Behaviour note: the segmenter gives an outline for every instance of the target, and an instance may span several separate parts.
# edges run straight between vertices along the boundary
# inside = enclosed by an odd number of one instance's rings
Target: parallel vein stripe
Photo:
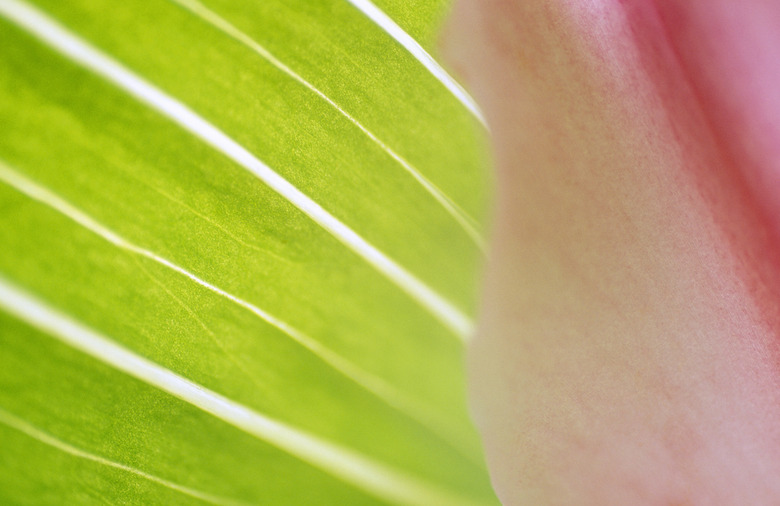
[[[140,470],[105,458],[76,447],[49,434],[0,407],[0,423],[20,432],[44,444],[73,456],[127,472],[194,498],[217,505],[232,506],[241,506],[251,504],[239,501],[210,494],[175,483]]]
[[[406,293],[463,340],[467,339],[472,329],[472,322],[467,316],[446,299],[378,249],[282,177],[215,126],[180,102],[77,36],[36,8],[21,0],[0,0],[0,14],[71,60],[94,72],[169,119],[251,172],[271,188],[294,205]]]
[[[208,335],[211,340],[220,350],[229,361],[259,388],[262,388],[262,384],[259,379],[256,373],[251,370],[233,353],[229,350],[215,332],[211,330],[194,310],[191,309],[188,304],[175,295],[168,287],[154,276],[143,264],[136,255],[133,259],[138,267],[152,283],[157,286],[193,319],[202,330]]]
[[[382,379],[369,373],[325,346],[303,332],[247,301],[231,294],[162,257],[125,239],[57,195],[20,174],[0,158],[0,180],[25,195],[55,210],[90,231],[121,249],[153,261],[186,277],[199,285],[245,309],[290,337],[331,367],[362,388],[375,395],[391,406],[440,434],[465,455],[471,457],[451,423],[442,419],[440,415],[421,402],[409,397]]]
[[[411,36],[406,32],[385,13],[369,0],[346,0],[359,10],[399,43],[413,56],[461,102],[486,128],[487,123],[481,111],[475,101],[455,79]]]
[[[65,315],[4,279],[0,276],[0,308],[56,339],[114,368],[180,399],[251,435],[284,451],[379,499],[398,504],[418,505],[445,504],[451,505],[472,504],[468,500],[339,445],[267,416],[189,380],[121,346],[115,342]]]
[[[439,188],[410,163],[389,146],[333,100],[277,58],[267,49],[216,13],[197,0],[169,0],[188,10],[203,20],[253,51],[326,102],[360,130],[400,165],[450,214],[477,245],[482,250],[486,249],[484,239],[476,227],[475,222],[467,213]]]

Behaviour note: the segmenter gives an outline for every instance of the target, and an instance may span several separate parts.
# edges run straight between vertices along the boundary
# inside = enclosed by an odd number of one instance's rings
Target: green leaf
[[[462,354],[474,318],[476,273],[481,262],[487,192],[482,126],[472,102],[427,55],[444,3],[361,2],[342,0],[127,0],[119,3],[106,0],[0,0],[0,403],[0,504],[187,504],[495,504],[465,405]]]

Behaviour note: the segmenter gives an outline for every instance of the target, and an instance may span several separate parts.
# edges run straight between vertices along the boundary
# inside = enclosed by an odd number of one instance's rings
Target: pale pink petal
[[[496,218],[479,333],[470,351],[473,410],[484,440],[495,487],[505,504],[776,504],[780,502],[780,254],[777,240],[780,221],[779,155],[780,85],[780,3],[765,1],[652,2],[624,1],[458,0],[446,43],[448,58],[470,86],[491,124],[498,174]]]

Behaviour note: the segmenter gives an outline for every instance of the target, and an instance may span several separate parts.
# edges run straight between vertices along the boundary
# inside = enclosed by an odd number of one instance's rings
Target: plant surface
[[[0,1],[0,504],[359,504],[386,503],[432,505],[495,503],[465,406],[461,351],[473,323],[476,273],[481,257],[487,182],[479,114],[460,89],[429,60],[415,41],[430,49],[445,2],[369,2],[338,0],[169,0]]]

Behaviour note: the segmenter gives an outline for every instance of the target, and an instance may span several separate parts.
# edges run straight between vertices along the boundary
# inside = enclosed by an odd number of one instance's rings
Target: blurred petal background
[[[485,442],[493,484],[504,504],[772,504],[780,500],[780,419],[778,377],[778,272],[780,105],[777,85],[780,74],[780,4],[771,1],[715,2],[458,0],[444,43],[449,60],[474,93],[490,124],[498,173],[496,216],[478,335],[470,348],[471,407]]]

